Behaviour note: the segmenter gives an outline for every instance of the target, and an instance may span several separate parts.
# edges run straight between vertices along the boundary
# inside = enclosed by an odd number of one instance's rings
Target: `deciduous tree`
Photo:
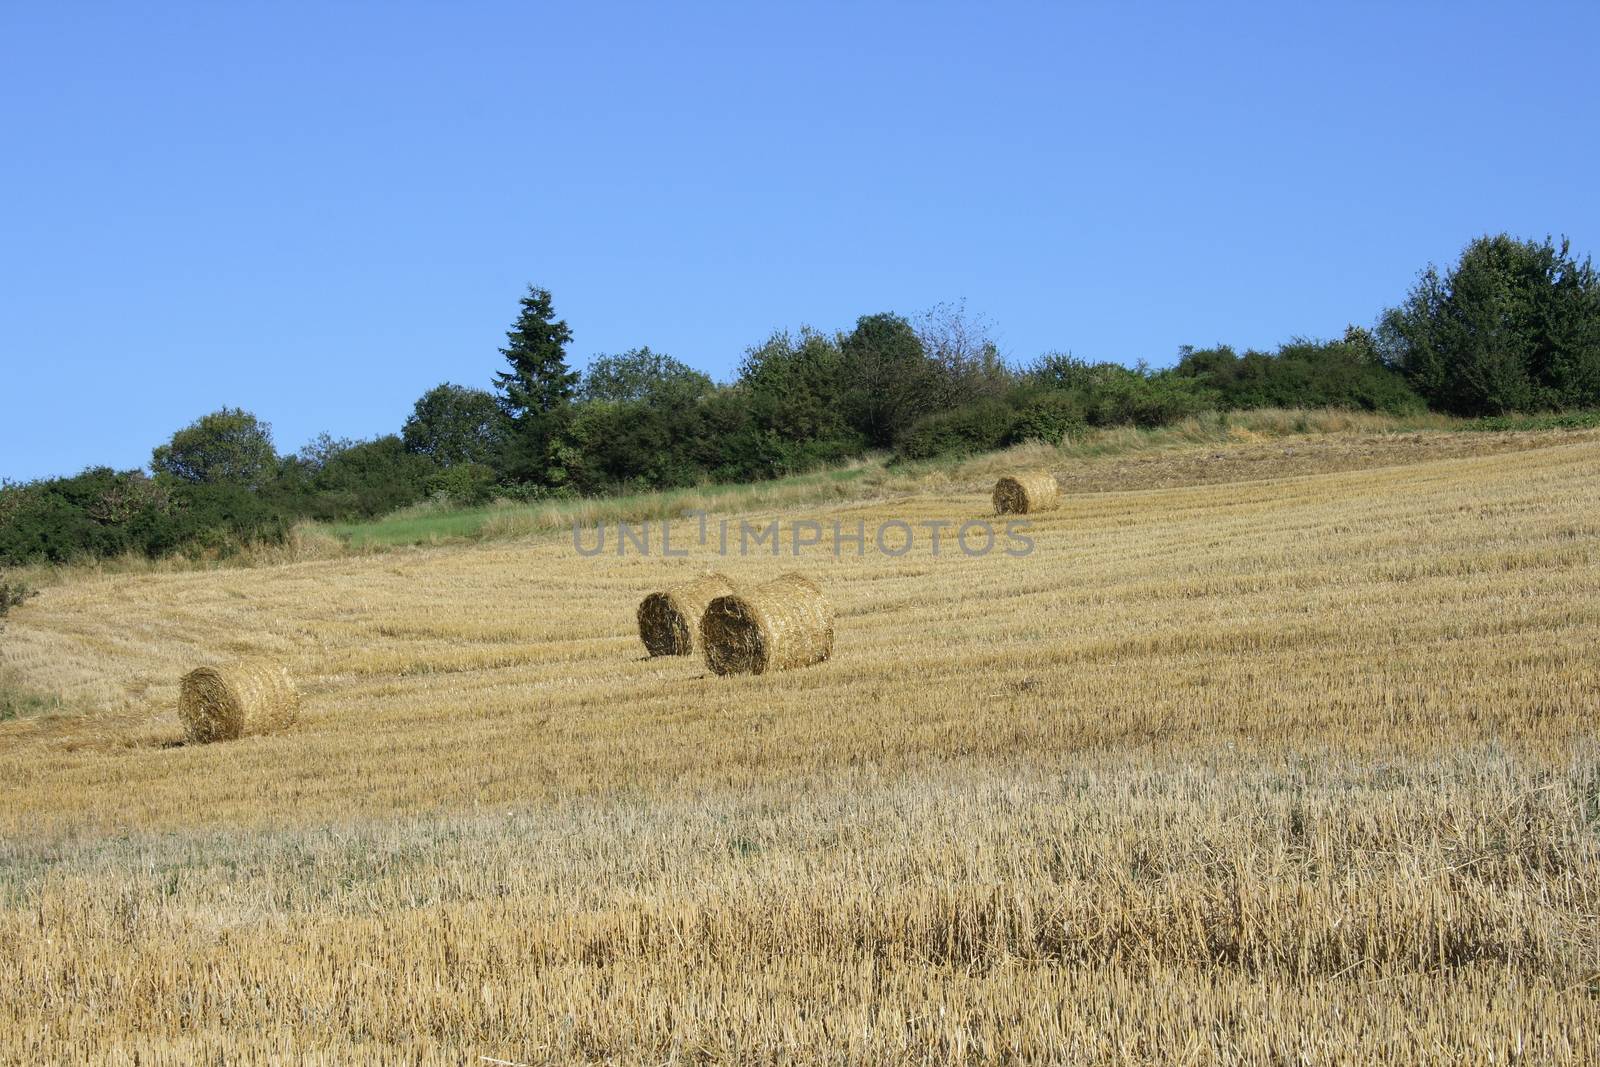
[[[277,459],[272,440],[270,426],[251,413],[237,408],[224,408],[204,416],[174,434],[169,442],[155,448],[152,455],[152,470],[189,483],[234,485],[258,490],[268,482],[276,471]]]

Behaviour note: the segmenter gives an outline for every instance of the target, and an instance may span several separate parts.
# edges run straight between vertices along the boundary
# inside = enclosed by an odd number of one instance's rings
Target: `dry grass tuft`
[[[746,593],[719,597],[708,605],[700,629],[708,666],[718,674],[747,673],[762,674],[771,671],[812,665],[826,660],[832,652],[834,615],[831,604],[816,583],[801,574],[788,574]]]
[[[239,662],[225,667],[201,667],[187,673],[181,681],[178,708],[189,741],[199,743],[239,738],[247,734],[271,733],[293,724],[299,714],[299,695],[293,680],[283,665],[270,661]]]
[[[1056,509],[1059,503],[1060,491],[1056,479],[1048,470],[1040,470],[1020,472],[1002,477],[997,481],[993,491],[993,502],[996,514],[1027,514]]]
[[[694,642],[707,606],[717,598],[734,594],[734,586],[724,575],[714,572],[666,591],[649,594],[639,605],[637,615],[640,637],[651,656],[691,655],[695,649]]]

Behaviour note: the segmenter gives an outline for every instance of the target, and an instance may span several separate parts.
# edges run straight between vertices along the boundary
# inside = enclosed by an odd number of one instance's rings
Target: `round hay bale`
[[[701,641],[709,668],[718,674],[745,673],[759,674],[820,663],[830,657],[833,640],[833,609],[818,585],[801,574],[788,574],[748,592],[718,597],[708,605],[701,626]]]
[[[705,609],[712,601],[735,591],[731,582],[722,574],[713,573],[668,590],[650,594],[638,605],[637,616],[640,637],[651,656],[682,655],[692,654]]]
[[[1025,514],[1054,509],[1059,505],[1060,490],[1055,478],[1048,470],[1037,470],[1018,473],[1001,477],[996,484],[992,494],[996,514]]]
[[[218,667],[202,667],[191,671],[181,679],[178,710],[191,742],[203,743],[274,731],[291,725],[299,715],[299,696],[295,683],[284,666],[275,662],[257,661]]]

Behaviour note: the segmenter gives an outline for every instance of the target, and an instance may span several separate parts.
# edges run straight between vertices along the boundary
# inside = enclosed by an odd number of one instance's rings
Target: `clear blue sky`
[[[138,467],[173,430],[217,406],[245,406],[272,423],[280,451],[294,451],[320,430],[358,438],[397,430],[418,394],[443,380],[486,386],[525,283],[547,285],[574,332],[573,363],[645,343],[726,378],[744,349],[780,327],[846,328],[858,315],[959,299],[992,320],[1009,358],[1066,348],[1085,358],[1170,363],[1180,343],[1270,346],[1293,335],[1332,336],[1397,301],[1425,263],[1447,261],[1479,233],[1569,234],[1581,252],[1600,252],[1600,4],[761,4],[80,4],[6,1],[0,21],[0,475],[22,479],[100,464]]]

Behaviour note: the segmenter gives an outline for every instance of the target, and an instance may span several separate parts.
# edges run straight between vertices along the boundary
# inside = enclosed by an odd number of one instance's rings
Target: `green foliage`
[[[1569,243],[1520,241],[1503,234],[1476,239],[1465,249],[1455,267],[1442,276],[1433,265],[1425,270],[1403,304],[1384,313],[1378,336],[1384,356],[1434,408],[1465,415],[1494,415],[1512,412],[1600,406],[1600,281],[1587,257],[1581,263],[1571,255]]]
[[[1074,434],[1082,432],[1087,426],[1087,404],[1082,393],[1074,390],[1037,389],[1021,391],[1015,398],[1016,412],[1006,436],[1006,445],[1035,440],[1054,445]]]
[[[478,463],[462,462],[453,465],[432,475],[425,483],[425,490],[429,497],[444,497],[453,507],[475,507],[488,503],[494,496],[498,476],[493,468]]]
[[[512,480],[560,484],[567,479],[555,446],[567,419],[567,409],[575,395],[579,375],[569,369],[564,351],[573,334],[564,320],[555,320],[550,291],[532,286],[520,301],[521,311],[507,337],[507,345],[501,349],[510,369],[495,375],[495,384],[502,394],[500,403],[510,423],[501,463]]]
[[[547,290],[530,285],[527,294],[519,300],[521,310],[511,330],[507,332],[508,345],[500,349],[511,369],[495,374],[496,387],[502,391],[505,410],[514,420],[532,413],[547,413],[569,402],[573,397],[579,377],[566,364],[565,347],[572,339],[571,331],[565,320],[555,320],[551,293]]]
[[[617,491],[630,487],[671,487],[692,484],[707,472],[697,467],[692,458],[693,422],[683,410],[654,405],[641,400],[610,401],[596,400],[580,405],[568,427],[562,455],[572,484],[583,492]]]
[[[896,454],[905,460],[985,451],[1031,440],[1055,443],[1085,428],[1130,425],[1141,427],[1159,427],[1211,408],[1213,399],[1197,381],[1166,371],[1156,372],[1109,363],[1089,364],[1065,354],[1053,353],[1040,358],[1003,397],[985,397],[929,415],[918,421],[902,438]]]
[[[1496,432],[1593,429],[1600,426],[1600,411],[1588,410],[1526,415],[1486,416],[1462,425],[1465,430]]]
[[[963,455],[992,450],[1003,446],[1009,439],[1017,422],[1017,411],[1003,400],[985,399],[965,406],[925,417],[906,433],[897,454],[904,459],[925,459],[946,455]]]
[[[178,553],[224,559],[251,542],[276,543],[285,539],[295,517],[277,501],[240,485],[220,484],[187,486],[175,490],[172,512],[161,522],[130,529],[133,542],[128,548],[152,558]]]
[[[1423,411],[1426,403],[1409,387],[1403,377],[1378,362],[1370,334],[1352,326],[1341,341],[1324,342],[1296,339],[1281,346],[1275,354],[1247,351],[1240,357],[1229,345],[1201,350],[1185,347],[1173,375],[1192,380],[1210,394],[1218,410],[1247,410],[1267,407],[1312,409],[1328,407],[1403,415]]]
[[[938,304],[920,316],[915,324],[917,336],[927,357],[937,367],[942,389],[936,405],[938,410],[946,410],[974,400],[997,399],[1007,395],[1017,383],[1016,377],[1001,357],[987,321],[969,314],[963,302]]]
[[[430,390],[417,400],[402,429],[402,438],[409,451],[429,458],[442,469],[463,464],[491,466],[501,459],[508,427],[505,415],[495,397],[489,391],[444,383]]]
[[[139,471],[117,471],[105,467],[89,469],[74,477],[43,480],[0,489],[0,563],[20,564],[41,560],[64,562],[82,557],[102,557],[142,550],[152,541],[166,543],[168,531],[180,515],[178,500],[199,488],[185,483],[164,483],[152,480]]]
[[[710,377],[665,354],[655,352],[646,346],[617,355],[602,355],[593,359],[583,374],[578,394],[582,400],[619,403],[642,402],[657,404],[679,404],[695,400],[711,392],[714,386]]]
[[[1043,355],[1024,371],[1023,378],[1026,384],[1039,389],[1060,391],[1071,390],[1088,391],[1092,385],[1097,366],[1076,358],[1069,353],[1050,352]]]
[[[597,357],[585,374],[581,400],[565,425],[557,455],[569,486],[583,492],[623,491],[629,488],[669,488],[695,484],[713,478],[727,438],[748,423],[748,414],[706,376],[665,355],[643,348],[618,355]]]
[[[275,474],[277,463],[269,426],[245,410],[224,408],[202,417],[173,435],[170,441],[153,449],[151,466],[153,471],[193,484],[227,484],[259,489]]]
[[[398,435],[387,435],[342,449],[330,457],[309,481],[308,492],[295,510],[310,517],[327,520],[357,517],[372,517],[419,501],[428,494],[430,481],[439,469],[431,458],[409,451]]]
[[[839,347],[846,388],[845,418],[851,429],[874,448],[889,448],[917,420],[938,409],[949,392],[940,366],[929,359],[920,339],[907,320],[891,313],[860,317],[853,331],[841,340]]]
[[[737,388],[749,412],[749,426],[729,442],[728,467],[758,478],[797,472],[860,453],[868,442],[846,419],[849,385],[845,356],[836,342],[810,329],[803,329],[797,338],[781,331],[772,335],[767,342],[748,351],[740,369]]]
[[[293,476],[292,471],[298,468],[311,475],[323,469],[332,458],[354,446],[356,442],[349,438],[335,438],[329,433],[325,431],[320,433],[303,447],[296,455],[281,462],[279,474],[280,479]]]
[[[150,479],[141,472],[93,468],[71,477],[44,480],[0,489],[0,563],[15,565],[41,561],[64,563],[86,558],[103,558],[132,553],[154,558],[187,550],[225,556],[247,542],[279,540],[286,534],[291,519],[275,499],[241,484],[183,482],[167,479]]]
[[[766,477],[760,471],[774,468],[760,458],[759,433],[754,426],[742,390],[735,388],[717,389],[695,405],[693,430],[683,438],[697,467],[706,470],[713,480],[721,482],[751,481]]]
[[[1082,406],[1086,424],[1098,427],[1129,425],[1151,427],[1164,425],[1211,408],[1216,400],[1198,380],[1173,371],[1151,371],[1142,365],[1132,368],[1105,362],[1092,364],[1061,353],[1049,353],[1027,371],[1023,378],[1030,388],[1076,393]]]

